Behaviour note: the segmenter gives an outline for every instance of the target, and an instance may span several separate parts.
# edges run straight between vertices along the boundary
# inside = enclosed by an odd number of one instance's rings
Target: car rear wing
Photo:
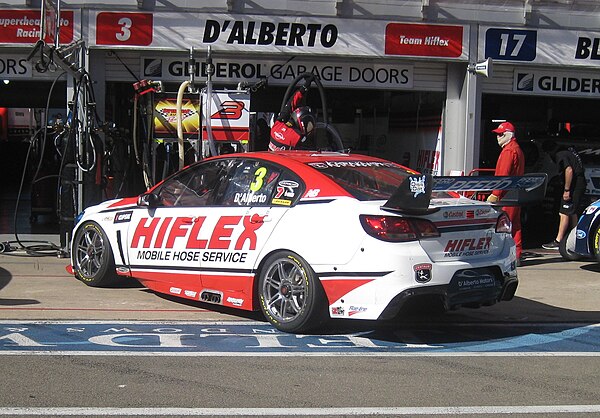
[[[540,202],[545,197],[547,182],[547,173],[534,173],[521,176],[443,176],[435,177],[423,174],[411,175],[406,178],[390,198],[381,208],[408,214],[425,214],[435,212],[440,208],[429,208],[432,192],[452,191],[457,192],[502,190],[508,192],[496,204],[500,206],[522,206]]]

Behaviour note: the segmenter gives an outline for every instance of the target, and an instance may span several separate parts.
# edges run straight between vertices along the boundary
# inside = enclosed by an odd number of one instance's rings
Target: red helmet
[[[300,131],[302,135],[306,135],[310,133],[314,128],[316,123],[310,107],[306,106],[297,108],[293,112],[292,110],[291,119],[293,123]]]

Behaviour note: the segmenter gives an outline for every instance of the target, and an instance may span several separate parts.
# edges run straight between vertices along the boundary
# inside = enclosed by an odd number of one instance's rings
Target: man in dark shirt
[[[580,157],[572,147],[567,149],[557,152],[555,158],[559,172],[563,176],[564,186],[559,212],[559,228],[555,240],[549,243],[541,245],[544,249],[558,250],[560,241],[564,238],[569,230],[577,224],[577,210],[582,197],[585,192],[586,184],[583,165]]]

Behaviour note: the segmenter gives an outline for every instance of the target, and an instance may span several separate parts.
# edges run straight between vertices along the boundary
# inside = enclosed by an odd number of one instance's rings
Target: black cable
[[[17,219],[18,211],[29,161],[30,153],[34,143],[34,138],[30,142],[26,156],[19,188],[16,201],[13,220],[15,233],[15,241],[9,241],[4,244],[9,246],[8,250],[12,250],[10,243],[17,243],[20,249],[26,251],[28,255],[39,256],[46,256],[51,255],[58,256],[64,254],[60,247],[47,241],[27,240],[23,241],[19,239],[18,232],[18,226]],[[55,77],[48,94],[47,102],[45,112],[45,119],[48,113],[53,90],[60,77],[66,73],[62,72]],[[40,163],[37,168],[32,183],[33,184],[39,172],[41,165],[41,161],[43,154],[40,155]],[[47,128],[47,124],[44,120],[44,145],[46,140]],[[42,245],[31,245],[27,246],[23,243],[38,243]],[[37,136],[42,129],[33,134]]]
[[[113,54],[118,60],[127,70],[137,82],[139,82],[141,81],[136,75],[122,60],[117,54],[114,50],[110,50],[109,52]]]

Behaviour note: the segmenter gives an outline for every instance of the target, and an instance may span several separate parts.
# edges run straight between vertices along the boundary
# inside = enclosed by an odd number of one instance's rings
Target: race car
[[[564,260],[574,261],[587,258],[595,259],[600,262],[600,200],[596,200],[585,209],[579,219],[575,228],[571,229],[559,244],[559,251]]]
[[[261,310],[267,320],[280,331],[299,333],[314,330],[333,318],[380,320],[396,318],[407,303],[435,299],[447,310],[463,306],[478,307],[512,299],[518,286],[515,244],[511,236],[511,224],[505,213],[488,203],[469,199],[449,190],[534,189],[541,179],[532,177],[493,177],[489,180],[470,177],[449,177],[431,178],[384,159],[347,153],[307,151],[283,151],[234,154],[211,157],[182,169],[139,196],[108,201],[86,209],[77,219],[71,244],[71,268],[78,279],[91,286],[104,286],[134,278],[146,287],[160,293],[243,310]]]

